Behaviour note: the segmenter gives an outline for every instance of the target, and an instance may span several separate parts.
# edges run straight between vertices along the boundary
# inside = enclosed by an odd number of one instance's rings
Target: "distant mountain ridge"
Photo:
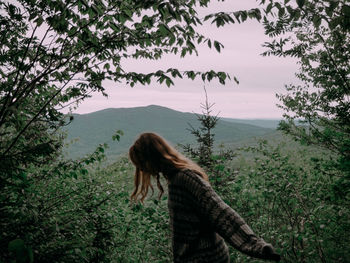
[[[165,107],[154,105],[144,107],[126,108],[110,108],[86,114],[74,114],[74,119],[71,124],[66,127],[67,135],[67,141],[73,140],[79,138],[79,140],[68,147],[66,151],[68,156],[74,158],[81,157],[86,154],[93,151],[100,143],[107,143],[111,146],[108,151],[108,155],[117,155],[126,152],[139,133],[150,131],[155,132],[163,136],[174,145],[178,144],[195,143],[195,137],[188,132],[189,124],[196,128],[200,125],[196,115],[197,114],[180,112]],[[220,119],[214,131],[217,143],[234,142],[257,136],[261,136],[273,132],[273,129],[266,128],[244,123],[237,123]],[[120,142],[112,142],[112,136],[116,130],[121,130],[125,133],[121,138]]]
[[[279,123],[280,123],[281,119],[245,119],[227,118],[223,117],[222,120],[230,122],[239,123],[249,124],[261,127],[275,129],[277,128]]]

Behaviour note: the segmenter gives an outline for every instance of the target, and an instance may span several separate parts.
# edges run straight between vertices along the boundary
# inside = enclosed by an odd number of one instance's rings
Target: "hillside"
[[[226,118],[222,118],[222,120],[230,122],[239,123],[241,123],[253,125],[266,128],[275,129],[277,128],[279,123],[282,120],[278,119],[240,119]]]
[[[174,145],[181,143],[194,143],[194,138],[188,130],[190,124],[194,127],[198,127],[199,124],[195,114],[191,113],[185,113],[159,106],[152,105],[147,107],[125,108],[111,108],[87,114],[75,114],[74,119],[71,124],[67,126],[67,142],[79,138],[76,142],[70,144],[66,151],[69,157],[76,158],[93,151],[98,144],[106,142],[111,146],[107,153],[110,155],[117,155],[126,152],[139,133],[146,131],[153,131],[163,136]],[[265,128],[243,123],[228,122],[220,119],[214,131],[216,135],[216,143],[229,143],[236,142],[257,136],[261,136],[273,132],[273,129]],[[121,138],[120,142],[113,142],[111,139],[116,130],[121,130],[125,133]]]

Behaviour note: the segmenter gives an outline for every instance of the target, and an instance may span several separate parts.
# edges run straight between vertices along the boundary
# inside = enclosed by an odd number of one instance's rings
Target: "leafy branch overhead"
[[[107,197],[97,201],[98,189],[94,189],[94,179],[87,166],[103,158],[105,146],[101,144],[92,155],[77,161],[64,161],[64,136],[60,129],[73,120],[73,116],[66,118],[61,109],[75,105],[98,91],[107,97],[103,84],[105,80],[116,82],[125,82],[132,86],[136,84],[149,85],[152,81],[171,86],[176,78],[200,79],[210,81],[215,78],[224,85],[231,77],[226,73],[213,70],[202,72],[192,69],[184,71],[169,65],[169,69],[146,72],[127,71],[123,66],[124,60],[159,60],[167,54],[183,56],[197,53],[197,46],[203,44],[220,52],[224,45],[197,32],[197,27],[205,22],[196,12],[197,7],[208,8],[209,0],[188,1],[134,0],[24,0],[10,1],[0,0],[0,204],[0,228],[6,230],[0,239],[0,262],[9,262],[14,260],[30,262],[65,261],[61,256],[68,255],[69,260],[76,262],[87,260],[86,247],[91,247],[94,255],[107,245],[99,241],[105,233],[101,221],[105,214],[99,212]],[[82,225],[86,225],[89,233],[87,241],[82,239]],[[72,240],[72,228],[78,225],[76,239]],[[118,142],[121,138],[122,132],[118,131],[112,138]],[[68,206],[66,200],[83,200],[74,202],[73,209]],[[90,261],[101,262],[101,257],[90,256]],[[46,249],[48,244],[53,244],[54,250]],[[90,217],[93,209],[98,217]],[[84,185],[80,190],[78,180]],[[82,250],[74,244],[80,243]],[[87,219],[86,224],[78,221]],[[102,196],[108,194],[101,190]],[[91,241],[91,234],[95,235]]]
[[[133,59],[160,59],[167,54],[174,54],[183,57],[189,54],[197,54],[197,46],[204,43],[220,52],[223,47],[221,43],[197,32],[197,28],[207,20],[219,26],[236,20],[243,21],[248,17],[254,18],[250,11],[243,11],[230,14],[214,14],[209,17],[201,18],[195,9],[199,7],[207,8],[210,1],[206,0],[194,1],[159,1],[155,0],[141,1],[128,0],[122,1],[109,0],[45,1],[19,0],[15,3],[10,1],[0,1],[1,36],[0,45],[0,126],[1,134],[13,134],[0,143],[0,159],[15,153],[19,155],[24,146],[15,147],[26,141],[25,137],[31,138],[33,145],[37,144],[29,131],[38,121],[42,127],[42,131],[52,133],[63,124],[63,116],[59,110],[88,98],[94,92],[100,92],[107,97],[102,81],[127,82],[131,87],[136,84],[149,85],[153,81],[169,86],[174,85],[174,79],[186,77],[193,80],[198,77],[204,81],[210,81],[215,78],[224,85],[231,77],[225,72],[184,70],[172,68],[145,73],[124,70],[123,61]],[[51,139],[42,137],[40,143],[48,143]],[[52,150],[59,148],[58,143]],[[46,130],[46,124],[50,129]]]

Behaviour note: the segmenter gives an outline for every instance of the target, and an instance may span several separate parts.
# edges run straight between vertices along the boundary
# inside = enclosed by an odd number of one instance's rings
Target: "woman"
[[[168,204],[172,234],[173,256],[175,262],[198,262],[225,263],[229,262],[229,252],[224,240],[240,251],[250,256],[258,258],[279,261],[280,257],[274,250],[271,244],[266,243],[263,239],[258,238],[242,218],[219,197],[209,184],[207,175],[200,167],[180,154],[161,137],[153,133],[142,133],[129,150],[129,155],[132,162],[136,167],[135,178],[135,189],[130,198],[136,201],[140,199],[142,203],[151,187],[152,191],[151,176],[155,176],[161,196],[164,191],[159,179],[161,175],[165,177],[168,183]]]

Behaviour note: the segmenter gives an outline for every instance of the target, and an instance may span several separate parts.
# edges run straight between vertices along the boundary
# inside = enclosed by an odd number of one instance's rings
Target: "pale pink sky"
[[[186,112],[201,112],[200,105],[205,99],[203,87],[205,85],[210,101],[215,103],[214,111],[222,117],[241,118],[278,118],[282,117],[282,112],[276,105],[278,101],[275,96],[276,93],[285,93],[284,85],[297,82],[294,75],[298,67],[295,60],[286,58],[264,57],[260,55],[265,49],[261,46],[269,38],[264,35],[263,27],[257,22],[250,20],[241,24],[235,24],[219,28],[209,23],[199,29],[204,34],[221,42],[226,47],[219,53],[212,49],[207,48],[206,44],[198,48],[199,56],[187,56],[182,59],[173,55],[169,55],[158,61],[141,60],[133,61],[123,61],[124,70],[147,72],[160,69],[175,68],[182,70],[187,70],[191,69],[204,71],[213,69],[219,71],[225,71],[238,78],[240,82],[239,86],[232,81],[223,86],[216,81],[204,83],[200,80],[191,81],[186,79],[175,81],[175,86],[167,88],[165,84],[161,86],[154,82],[149,86],[136,86],[132,88],[124,84],[109,82],[104,83],[109,97],[105,98],[99,94],[94,94],[93,97],[83,102],[75,112],[80,113],[86,113],[108,108],[135,107],[155,104]],[[232,11],[256,7],[256,0],[236,0],[223,2],[214,2],[204,13],[220,11]]]

